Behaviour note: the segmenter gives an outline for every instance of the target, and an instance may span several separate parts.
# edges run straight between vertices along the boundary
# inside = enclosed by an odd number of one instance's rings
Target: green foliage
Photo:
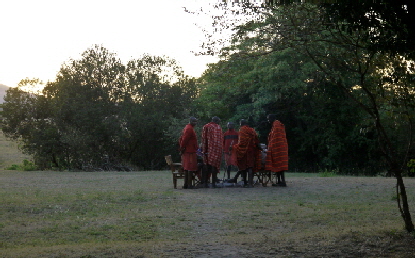
[[[408,175],[411,176],[415,176],[415,159],[411,159],[407,164],[408,170]]]
[[[319,176],[324,177],[331,177],[338,176],[339,172],[339,170],[337,169],[333,170],[329,170],[325,169],[324,171],[320,172],[319,171]]]
[[[18,165],[14,164],[7,168],[5,169],[7,170],[11,170],[28,171],[34,171],[38,170],[38,167],[30,161],[24,159],[21,165]]]
[[[164,155],[176,151],[176,139],[165,137],[164,131],[174,119],[180,118],[197,93],[194,79],[186,76],[173,60],[163,57],[144,56],[140,59],[132,60],[125,65],[112,53],[100,46],[96,46],[84,52],[80,60],[72,60],[64,64],[59,72],[55,81],[47,83],[41,94],[35,95],[22,90],[28,84],[34,84],[39,81],[24,80],[18,88],[11,89],[7,92],[4,108],[5,124],[3,131],[7,137],[23,141],[23,151],[33,156],[36,163],[41,169],[48,168],[70,169],[99,168],[104,164],[128,164],[147,169],[160,168],[165,165]]]
[[[261,142],[266,143],[270,125],[264,122],[268,113],[275,113],[286,126],[290,149],[290,169],[302,171],[318,171],[322,169],[332,170],[338,168],[344,173],[357,174],[361,173],[370,174],[378,173],[381,162],[371,159],[377,156],[376,141],[373,131],[361,133],[361,126],[366,123],[365,118],[355,105],[351,105],[349,100],[335,85],[325,82],[317,66],[305,55],[292,48],[287,48],[280,51],[273,51],[266,55],[255,55],[243,56],[236,54],[229,56],[227,62],[223,61],[211,66],[205,73],[201,81],[201,95],[197,100],[201,116],[219,115],[223,121],[231,120],[236,121],[242,118],[251,118],[251,125],[255,126],[260,136]]]
[[[19,170],[19,165],[13,164],[11,166],[6,168],[6,170]]]
[[[282,6],[260,14],[265,19],[256,21],[254,29],[251,22],[240,26],[234,40],[236,46],[242,45],[237,55],[257,56],[261,59],[265,56],[274,56],[290,49],[295,53],[293,58],[272,67],[279,73],[271,85],[278,85],[279,81],[285,84],[260,93],[258,99],[264,96],[277,96],[275,103],[286,104],[281,107],[274,105],[275,110],[285,110],[289,120],[297,120],[296,124],[285,123],[299,134],[294,140],[302,139],[302,145],[297,147],[294,142],[295,150],[307,149],[308,159],[322,167],[332,168],[341,167],[370,168],[374,171],[385,165],[386,160],[389,167],[397,167],[409,150],[406,146],[411,146],[411,126],[414,115],[413,67],[407,56],[393,56],[378,52],[372,53],[370,44],[365,36],[368,32],[364,30],[347,31],[341,20],[328,27],[322,18],[322,9],[312,4]],[[289,75],[286,80],[283,75],[286,67],[295,70],[303,66],[309,69],[305,77]],[[298,89],[299,95],[288,95],[293,102],[284,103],[284,92],[280,90],[286,88],[291,93]],[[296,105],[298,111],[288,112],[287,108]],[[300,57],[297,67],[293,64],[296,56]],[[266,110],[266,106],[259,102],[261,110]],[[289,84],[299,78],[297,83]],[[264,75],[257,78],[268,78]],[[270,69],[266,74],[271,75]]]
[[[31,162],[25,159],[24,161],[23,159],[23,163],[22,170],[27,171],[33,171],[38,170],[37,166]]]

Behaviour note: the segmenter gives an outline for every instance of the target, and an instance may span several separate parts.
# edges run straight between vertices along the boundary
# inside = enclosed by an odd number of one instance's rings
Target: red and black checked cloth
[[[203,127],[202,135],[203,151],[205,153],[204,160],[205,164],[210,165],[219,169],[221,164],[222,155],[222,151],[223,133],[220,125],[216,124],[217,123],[210,122]]]

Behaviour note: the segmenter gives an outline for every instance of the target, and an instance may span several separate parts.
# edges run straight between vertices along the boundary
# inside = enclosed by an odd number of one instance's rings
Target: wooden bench
[[[174,189],[177,189],[177,180],[179,179],[183,179],[184,181],[185,175],[184,170],[181,163],[174,163],[172,159],[171,155],[166,155],[165,158],[167,164],[170,168],[172,173],[173,179],[173,183]]]

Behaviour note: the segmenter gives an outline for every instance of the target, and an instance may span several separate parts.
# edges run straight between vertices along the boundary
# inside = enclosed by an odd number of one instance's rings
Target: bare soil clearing
[[[395,182],[394,178],[374,177],[319,177],[314,175],[287,173],[288,187],[263,187],[258,185],[254,188],[184,189],[172,189],[171,173],[167,171],[122,172],[21,172],[0,170],[1,228],[1,257],[220,257],[401,257],[410,258],[415,257],[415,236],[405,232],[395,199]],[[405,178],[412,217],[415,213],[415,178]]]

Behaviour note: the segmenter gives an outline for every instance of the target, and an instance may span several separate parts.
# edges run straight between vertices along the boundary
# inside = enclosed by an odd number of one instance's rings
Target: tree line
[[[257,130],[262,143],[266,143],[270,126],[266,121],[266,114],[275,113],[286,126],[290,149],[290,171],[314,172],[327,170],[345,174],[362,175],[374,175],[387,172],[388,167],[379,147],[378,133],[370,117],[346,96],[343,91],[324,77],[321,70],[309,57],[292,47],[262,55],[237,53],[229,55],[228,59],[210,65],[203,75],[197,79],[186,76],[173,60],[163,57],[144,56],[125,65],[112,53],[101,46],[94,46],[83,53],[81,60],[73,60],[63,65],[55,81],[47,83],[41,92],[36,94],[27,90],[41,83],[36,79],[23,79],[18,87],[9,89],[5,98],[3,131],[7,137],[22,141],[22,150],[31,156],[40,169],[78,169],[102,168],[109,164],[130,165],[143,169],[160,169],[165,167],[164,154],[171,154],[178,160],[177,140],[190,115],[199,117],[199,127],[216,115],[222,118],[224,128],[227,121],[237,122],[244,117]],[[393,142],[402,158],[409,160],[413,152],[407,153],[407,138],[410,132],[407,127],[413,117],[413,110],[408,113],[393,111],[392,104],[385,102],[379,111],[389,133],[394,135]],[[361,96],[361,89],[355,88],[356,95]],[[399,118],[406,114],[408,119]],[[409,169],[403,172],[409,174]]]
[[[224,121],[235,121],[246,117],[260,135],[261,142],[266,143],[269,126],[265,121],[267,113],[275,113],[286,126],[290,149],[290,167],[292,171],[314,172],[327,170],[345,174],[362,175],[391,174],[391,168],[387,163],[392,157],[405,175],[412,175],[406,164],[415,157],[412,141],[412,127],[414,114],[413,63],[409,56],[400,55],[390,56],[379,51],[373,54],[364,30],[349,33],[343,23],[327,25],[318,6],[302,4],[281,6],[261,15],[267,18],[249,22],[239,26],[231,45],[221,49],[222,60],[210,65],[200,78],[187,77],[174,60],[163,57],[146,56],[123,64],[115,54],[100,46],[95,46],[84,52],[80,60],[72,60],[64,64],[53,82],[48,82],[39,94],[30,93],[26,90],[41,83],[36,79],[23,79],[18,87],[10,89],[5,97],[3,133],[10,138],[21,140],[23,151],[31,155],[41,169],[81,169],[86,166],[100,167],[104,163],[130,164],[145,169],[159,169],[164,167],[163,154],[177,155],[177,140],[181,130],[191,114],[206,122],[216,115]],[[308,25],[300,27],[294,23]]]

